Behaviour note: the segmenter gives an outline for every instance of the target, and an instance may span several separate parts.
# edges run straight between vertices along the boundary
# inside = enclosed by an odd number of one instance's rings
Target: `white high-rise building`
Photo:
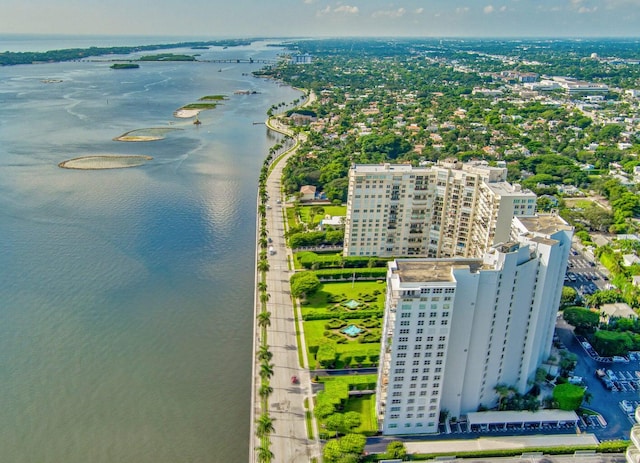
[[[640,407],[637,407],[635,411],[635,418],[636,424],[632,428],[630,434],[630,438],[631,444],[628,448],[626,452],[626,461],[629,463],[640,463]]]
[[[506,181],[507,169],[489,166],[481,162],[468,163],[442,162],[435,166],[415,168],[409,165],[353,165],[349,173],[349,189],[345,227],[344,252],[345,256],[374,255],[378,256],[481,257],[492,244],[508,240],[512,216],[531,216],[535,214],[536,195]]]
[[[510,239],[491,247],[482,258],[438,258],[400,259],[390,262],[387,279],[387,291],[376,402],[380,428],[384,434],[437,433],[440,410],[446,410],[455,417],[477,410],[480,405],[493,406],[498,398],[494,386],[501,384],[515,387],[521,394],[527,391],[527,382],[533,378],[538,367],[549,357],[554,329],[573,232],[573,228],[555,214],[526,217],[514,217],[509,228]]]

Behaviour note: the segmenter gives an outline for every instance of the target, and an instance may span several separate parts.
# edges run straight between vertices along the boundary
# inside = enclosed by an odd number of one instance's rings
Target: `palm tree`
[[[504,384],[498,384],[494,387],[494,391],[498,394],[499,398],[498,405],[498,411],[502,410],[502,401],[509,396],[510,390],[508,386]]]
[[[257,353],[257,357],[260,361],[267,362],[271,360],[273,356],[273,355],[269,350],[269,346],[267,345],[261,345]]]
[[[267,311],[263,311],[265,312],[260,312],[257,316],[258,324],[261,328],[265,328],[270,326],[270,320],[271,312]]]
[[[263,290],[260,294],[260,300],[262,304],[266,304],[270,298],[270,294],[268,292],[264,291]]]
[[[259,446],[254,450],[256,450],[258,457],[258,461],[261,463],[269,463],[273,460],[274,456],[274,455],[267,446]]]
[[[258,270],[262,272],[266,272],[268,271],[270,267],[268,261],[265,259],[261,259],[258,263]]]
[[[275,430],[273,423],[274,419],[270,417],[268,413],[264,412],[266,413],[261,414],[257,421],[257,425],[256,432],[257,436],[261,438],[271,433]]]
[[[274,372],[274,365],[269,363],[267,362],[269,361],[264,361],[261,363],[259,375],[263,380],[267,380],[271,378],[273,376]]]
[[[261,291],[266,291],[267,289],[267,283],[262,281],[258,283],[258,290]]]
[[[262,399],[268,399],[268,398],[273,392],[273,388],[268,384],[262,384],[259,389],[259,394]]]

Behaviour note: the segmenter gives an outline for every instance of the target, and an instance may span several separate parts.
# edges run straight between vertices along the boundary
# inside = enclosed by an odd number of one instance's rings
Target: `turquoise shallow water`
[[[245,75],[258,66],[203,63],[145,63],[139,70],[112,71],[108,63],[86,62],[22,66],[0,68],[0,411],[0,461],[16,463],[207,462],[248,461],[256,181],[261,162],[273,140],[256,121],[263,121],[270,105],[299,97],[292,89]],[[100,171],[76,171],[57,168],[62,160],[104,153],[153,156],[154,160],[135,168]],[[201,127],[171,117],[174,110],[207,94],[228,94],[230,99],[214,110],[201,113]],[[165,126],[185,129],[168,133],[165,140],[146,143],[118,143],[111,139],[133,129]],[[248,47],[211,50],[210,56],[274,57],[278,50],[258,44]],[[233,95],[238,88],[258,91],[253,95]],[[42,83],[47,79],[60,79],[60,83]]]

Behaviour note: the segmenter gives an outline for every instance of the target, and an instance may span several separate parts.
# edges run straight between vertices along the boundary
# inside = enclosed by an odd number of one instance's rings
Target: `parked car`
[[[298,377],[294,375],[294,376],[291,377],[291,383],[294,384],[298,384],[299,382],[299,381]]]

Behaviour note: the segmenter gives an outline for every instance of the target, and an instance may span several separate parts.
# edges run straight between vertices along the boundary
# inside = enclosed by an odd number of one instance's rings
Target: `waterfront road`
[[[285,209],[281,197],[281,180],[282,171],[287,159],[295,149],[281,157],[272,170],[267,181],[267,190],[269,197],[269,206],[267,210],[267,230],[275,253],[268,255],[270,269],[267,273],[267,289],[270,296],[266,307],[271,314],[267,337],[267,341],[273,356],[274,374],[270,381],[273,392],[269,399],[269,413],[274,422],[274,430],[271,434],[271,451],[274,456],[273,461],[281,463],[308,463],[314,456],[321,462],[321,449],[318,441],[308,438],[305,417],[305,403],[311,406],[311,383],[308,370],[299,366],[294,309],[290,294],[289,279],[292,273],[288,265],[288,250],[285,244],[283,214]],[[270,122],[269,127],[284,132],[285,129],[276,122]],[[259,415],[259,399],[254,406],[254,421]],[[258,375],[254,373],[254,389],[260,384]],[[252,439],[256,447],[259,443],[253,434]],[[253,461],[257,461],[257,452],[253,452]],[[299,380],[295,383],[291,382],[294,376]]]

